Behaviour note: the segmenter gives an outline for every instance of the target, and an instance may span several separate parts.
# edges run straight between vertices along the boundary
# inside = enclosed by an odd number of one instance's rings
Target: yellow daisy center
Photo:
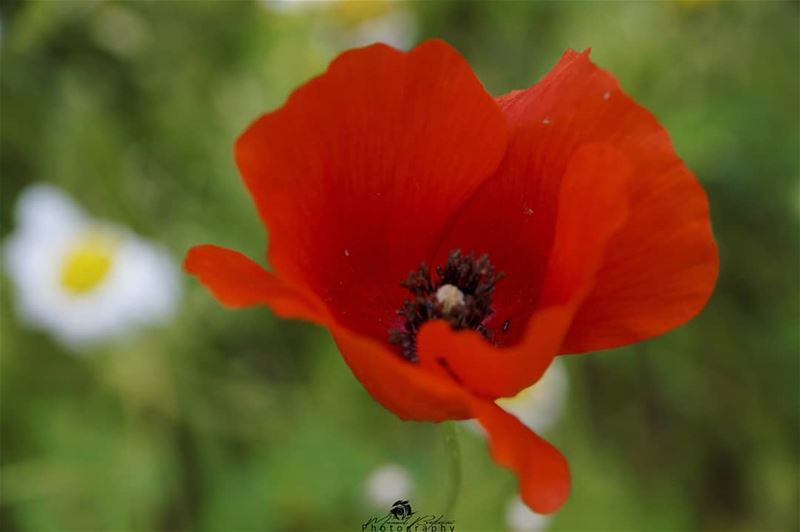
[[[74,295],[84,295],[96,289],[108,275],[113,262],[115,247],[114,241],[106,235],[89,234],[76,242],[65,255],[62,264],[60,281],[63,288]]]

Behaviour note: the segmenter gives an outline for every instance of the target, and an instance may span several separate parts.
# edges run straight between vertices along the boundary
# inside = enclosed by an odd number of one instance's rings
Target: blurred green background
[[[592,59],[618,76],[624,89],[661,118],[681,155],[707,188],[722,258],[717,292],[702,315],[683,328],[632,348],[566,359],[571,391],[561,422],[547,435],[568,457],[573,471],[573,495],[548,526],[552,530],[798,530],[799,383],[798,328],[799,108],[798,2],[512,2],[346,3],[269,5],[263,2],[3,2],[0,6],[0,161],[2,173],[0,237],[12,232],[14,199],[26,185],[47,180],[64,188],[93,215],[116,220],[167,246],[178,260],[193,243],[214,242],[262,258],[267,238],[232,162],[232,142],[254,117],[281,104],[294,87],[321,71],[340,50],[388,33],[411,42],[438,35],[460,50],[493,95],[528,86],[554,65],[565,48],[592,48]],[[308,324],[278,320],[266,310],[226,311],[189,277],[176,319],[127,341],[80,357],[68,353],[45,334],[22,327],[15,319],[10,282],[2,279],[1,451],[0,526],[3,530],[355,530],[377,511],[364,502],[362,480],[377,465],[392,461],[410,469],[417,487],[413,502],[420,510],[441,511],[448,495],[450,457],[440,425],[402,422],[373,402],[349,372],[326,333]],[[483,440],[459,427],[464,482],[452,517],[462,530],[502,530],[506,500],[516,491],[513,477],[490,461]]]

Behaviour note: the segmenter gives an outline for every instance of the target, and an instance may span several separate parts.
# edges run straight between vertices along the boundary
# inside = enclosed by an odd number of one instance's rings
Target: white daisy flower
[[[399,500],[407,500],[412,497],[413,487],[413,481],[411,476],[405,468],[395,464],[385,464],[375,469],[369,474],[364,483],[364,495],[368,502],[376,508],[387,509],[395,502]]]
[[[524,424],[535,432],[540,433],[546,432],[559,418],[564,409],[568,388],[568,378],[563,362],[557,358],[553,362],[542,377],[533,385],[521,391],[515,397],[498,399],[496,404],[519,419]],[[482,427],[476,421],[470,420],[466,424],[473,431],[484,434]]]
[[[24,191],[17,202],[15,232],[10,235],[4,246],[4,267],[16,290],[16,310],[20,320],[30,326],[48,331],[58,340],[73,349],[79,349],[123,335],[140,326],[165,320],[174,312],[180,291],[178,271],[174,262],[164,250],[123,228],[110,223],[91,219],[68,197],[55,187],[47,185],[35,185]]]
[[[528,531],[538,532],[545,530],[551,519],[549,516],[540,514],[533,511],[526,505],[522,501],[518,496],[514,496],[509,502],[506,507],[505,519],[508,529],[515,532]]]

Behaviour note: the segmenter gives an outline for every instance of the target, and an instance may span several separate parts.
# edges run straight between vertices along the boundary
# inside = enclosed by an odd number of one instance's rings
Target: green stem
[[[456,505],[458,497],[460,493],[462,476],[461,471],[461,454],[458,439],[456,421],[444,422],[444,427],[445,447],[447,448],[450,460],[450,488],[444,514],[445,518],[451,517]]]

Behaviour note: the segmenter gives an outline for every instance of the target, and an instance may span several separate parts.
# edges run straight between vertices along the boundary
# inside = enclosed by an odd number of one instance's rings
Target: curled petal
[[[343,328],[335,328],[331,332],[345,360],[354,374],[375,400],[404,420],[433,421],[441,421],[451,419],[465,419],[470,417],[468,402],[469,394],[461,387],[445,376],[436,372],[430,372],[406,361],[390,350],[387,345],[353,333]]]
[[[459,382],[478,395],[491,398],[511,396],[538,380],[557,353],[576,310],[594,285],[596,272],[603,260],[609,241],[625,221],[628,212],[627,191],[631,167],[621,152],[607,145],[586,145],[574,155],[561,186],[554,240],[540,295],[540,307],[531,313],[519,315],[514,326],[524,330],[520,342],[497,348],[473,331],[452,331],[444,322],[432,322],[423,326],[418,337],[418,349],[421,362],[426,367],[445,366]],[[501,329],[495,328],[494,336],[502,336]]]
[[[542,80],[528,90],[514,92],[497,99],[513,127],[511,150],[520,145],[529,145],[528,160],[557,186],[559,167],[563,167],[566,154],[586,143],[608,143],[621,151],[631,162],[632,178],[628,191],[630,210],[626,223],[609,244],[593,289],[580,308],[566,337],[562,352],[581,352],[624,345],[663,333],[687,321],[701,310],[713,291],[718,269],[717,249],[712,235],[706,195],[694,176],[676,154],[667,133],[654,116],[623,93],[615,77],[590,62],[588,53],[567,52],[556,67]]]
[[[417,366],[408,363],[389,350],[388,345],[354,333],[334,322],[323,306],[314,296],[298,288],[289,286],[250,259],[235,251],[211,245],[201,245],[191,249],[183,265],[226,306],[240,308],[256,305],[267,305],[278,315],[289,318],[299,318],[321,324],[331,329],[332,334],[349,367],[376,400],[404,419],[439,421],[447,419],[462,419],[470,416],[466,403],[467,393],[443,375],[432,374]]]
[[[536,512],[545,514],[554,512],[560,508],[569,495],[571,478],[567,461],[557,449],[526,427],[516,418],[494,404],[478,400],[472,400],[472,413],[487,432],[491,453],[495,461],[513,471],[517,477],[521,496],[524,502]]]
[[[288,286],[249,258],[236,251],[212,245],[200,245],[192,248],[188,253],[184,263],[186,271],[196,276],[201,283],[208,288],[221,303],[231,308],[242,308],[261,304],[269,306],[278,316],[293,318],[302,318],[319,324],[327,321],[326,310],[313,295],[305,293],[300,289]]]

